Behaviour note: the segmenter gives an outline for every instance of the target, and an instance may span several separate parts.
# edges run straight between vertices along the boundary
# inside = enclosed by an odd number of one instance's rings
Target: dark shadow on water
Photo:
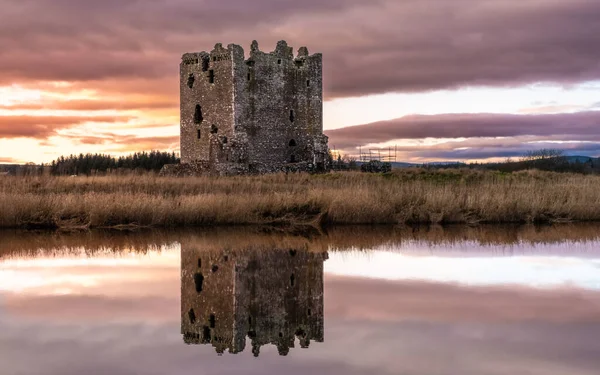
[[[323,293],[323,263],[328,257],[327,252],[311,252],[303,248],[283,247],[278,248],[254,246],[245,248],[228,249],[224,247],[219,249],[206,249],[200,244],[181,245],[181,333],[186,344],[198,344],[211,345],[219,355],[227,351],[234,354],[244,351],[249,340],[252,353],[257,357],[263,345],[275,345],[280,355],[287,355],[290,349],[295,347],[297,340],[301,348],[308,348],[311,341],[324,342]],[[198,275],[202,275],[202,288],[198,288]]]

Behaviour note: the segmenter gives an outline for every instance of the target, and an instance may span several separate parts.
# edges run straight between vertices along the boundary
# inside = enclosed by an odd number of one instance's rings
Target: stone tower
[[[327,138],[323,133],[322,114],[322,54],[309,55],[306,47],[300,48],[296,57],[285,41],[279,41],[274,52],[266,53],[259,50],[258,45],[254,40],[247,60],[242,47],[232,44],[226,48],[217,43],[211,52],[187,53],[183,55],[180,67],[180,122],[181,164],[192,165],[200,171],[208,171],[219,174],[264,173],[281,171],[324,170],[327,166],[328,157]]]

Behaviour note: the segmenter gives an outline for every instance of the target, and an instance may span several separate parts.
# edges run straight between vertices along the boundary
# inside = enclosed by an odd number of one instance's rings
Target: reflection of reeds
[[[461,226],[453,226],[447,227],[433,226],[413,228],[402,226],[344,226],[331,228],[324,231],[315,231],[291,232],[275,228],[255,227],[229,227],[206,228],[199,230],[186,229],[168,230],[147,229],[135,231],[101,231],[95,230],[83,232],[0,231],[0,257],[16,255],[35,255],[41,252],[47,255],[74,250],[79,254],[82,248],[89,256],[99,251],[124,252],[143,252],[178,243],[187,248],[205,251],[279,249],[306,249],[310,251],[344,250],[355,249],[370,249],[378,247],[395,247],[405,250],[417,241],[427,246],[460,244],[466,241],[483,245],[500,245],[541,244],[579,241],[584,242],[600,240],[600,224],[558,224],[550,226],[516,225],[483,225],[475,227]]]
[[[536,172],[521,172],[508,175],[493,173],[451,170],[435,172],[415,169],[397,171],[388,175],[372,175],[353,173],[342,173],[312,176],[300,174],[218,178],[212,177],[186,178],[159,178],[154,176],[53,178],[7,177],[0,179],[0,228],[75,228],[127,226],[180,227],[185,226],[265,224],[381,224],[520,223],[600,220],[600,177]]]

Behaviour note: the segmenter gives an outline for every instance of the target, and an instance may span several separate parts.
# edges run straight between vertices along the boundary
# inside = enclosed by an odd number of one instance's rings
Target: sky
[[[600,51],[597,47],[600,30],[600,2],[596,0],[268,0],[0,0],[0,163],[48,162],[63,154],[95,152],[119,154],[152,149],[179,152],[179,64],[182,53],[213,49],[214,43],[241,44],[248,53],[251,41],[255,38],[264,52],[274,50],[277,40],[285,40],[296,49],[306,45],[311,53],[324,53],[324,127],[332,149],[350,155],[373,148],[396,148],[398,160],[416,162],[447,160],[476,161],[516,158],[530,150],[558,147],[573,155],[600,156]]]

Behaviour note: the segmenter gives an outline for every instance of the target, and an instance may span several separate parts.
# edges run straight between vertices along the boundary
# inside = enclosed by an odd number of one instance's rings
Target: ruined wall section
[[[309,56],[306,47],[301,48],[296,59],[290,46],[284,41],[280,41],[274,52],[266,53],[259,50],[258,45],[255,40],[252,44],[249,58],[242,64],[236,60],[236,101],[236,123],[248,139],[248,150],[250,169],[257,172],[270,172],[280,170],[289,165],[314,163],[314,138],[322,135],[322,56],[318,54]]]
[[[180,69],[180,117],[181,157],[182,163],[188,163],[202,161],[213,164],[222,159],[226,159],[228,154],[224,149],[229,138],[233,136],[234,120],[233,79],[232,56],[240,51],[234,45],[224,49],[221,44],[216,44],[214,49],[209,53],[204,52],[183,54]]]

